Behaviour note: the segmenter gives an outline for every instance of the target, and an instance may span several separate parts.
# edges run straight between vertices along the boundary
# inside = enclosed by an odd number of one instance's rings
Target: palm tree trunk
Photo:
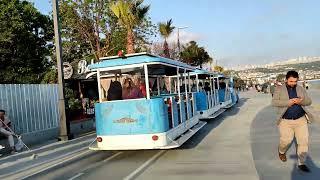
[[[134,40],[134,34],[132,30],[128,30],[127,35],[127,44],[126,46],[127,54],[135,53],[134,47],[135,41],[134,43],[135,38]]]
[[[169,47],[166,38],[165,40],[163,46],[164,57],[169,58],[170,58],[170,56]]]

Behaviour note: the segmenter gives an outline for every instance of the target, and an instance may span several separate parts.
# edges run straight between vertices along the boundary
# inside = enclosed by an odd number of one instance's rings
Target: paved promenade
[[[145,171],[138,179],[214,179],[224,180],[237,179],[249,180],[250,179],[273,180],[297,180],[302,179],[307,180],[311,179],[318,180],[320,176],[320,123],[313,123],[310,127],[311,136],[310,155],[307,162],[313,172],[309,174],[301,173],[296,167],[296,158],[294,144],[288,153],[289,159],[285,164],[278,159],[277,150],[279,136],[275,120],[275,112],[273,107],[271,107],[271,95],[262,94],[252,91],[241,94],[242,99],[238,107],[230,110],[222,116],[218,118],[208,122],[209,124],[182,148],[177,150],[169,151],[152,166]],[[320,92],[313,90],[309,91],[316,107],[320,103]]]
[[[58,144],[52,148],[48,147],[49,151],[39,152],[40,157],[35,160],[29,160],[27,153],[24,158],[26,162],[14,164],[17,160],[12,159],[11,162],[5,162],[6,159],[2,159],[2,170],[8,172],[4,169],[6,164],[18,168],[19,165],[39,163],[38,169],[31,169],[32,173],[26,171],[14,174],[14,177],[26,177],[27,174],[30,179],[95,179],[93,180],[115,179],[164,180],[210,180],[214,179],[219,180],[259,180],[319,180],[320,174],[320,121],[316,122],[310,125],[310,156],[307,162],[313,172],[309,174],[300,172],[296,167],[295,145],[293,144],[288,154],[288,160],[285,164],[278,159],[277,150],[279,136],[275,119],[275,111],[271,104],[271,95],[250,91],[241,93],[241,99],[238,105],[230,109],[217,118],[208,121],[207,125],[181,147],[177,149],[167,150],[132,151],[104,151],[96,152],[88,150],[86,146],[92,140],[90,135],[83,140],[76,140],[68,143],[69,148],[63,146]],[[317,90],[310,90],[314,105],[320,111],[320,92]],[[84,149],[60,159],[59,153],[65,154],[63,148],[68,149],[66,152],[71,152],[80,148]],[[49,155],[58,160],[50,161],[50,165],[44,164],[40,165],[43,160],[50,159]],[[54,153],[49,154],[50,150]]]

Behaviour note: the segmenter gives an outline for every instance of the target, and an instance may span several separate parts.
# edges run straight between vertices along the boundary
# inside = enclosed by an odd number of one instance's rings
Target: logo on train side
[[[133,123],[137,122],[137,120],[129,118],[122,118],[120,119],[112,121],[115,123]]]

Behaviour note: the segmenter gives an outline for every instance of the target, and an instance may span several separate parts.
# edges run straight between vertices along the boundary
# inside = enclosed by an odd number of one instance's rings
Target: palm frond
[[[163,22],[158,24],[159,30],[160,33],[162,37],[167,38],[170,36],[175,28],[176,27],[172,26],[173,21],[172,20],[173,19],[168,20],[167,22]]]

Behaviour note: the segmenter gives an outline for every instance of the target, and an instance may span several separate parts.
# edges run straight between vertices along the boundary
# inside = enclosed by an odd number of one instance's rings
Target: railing
[[[225,101],[229,101],[231,98],[231,93],[229,89],[226,89],[225,92]]]
[[[191,118],[196,115],[196,103],[194,99],[194,93],[188,93],[188,97],[185,93],[180,95],[181,99],[181,101],[178,96],[174,96],[165,98],[164,100],[168,107],[168,114],[169,126],[170,128],[175,127],[180,124]],[[177,116],[175,116],[174,112],[178,113],[177,114]]]
[[[218,93],[218,89],[217,91],[216,89],[212,91],[212,94],[211,92],[207,92],[206,94],[207,98],[207,103],[208,103],[207,105],[208,109],[212,108],[218,105],[219,105],[219,101],[218,96],[219,98]]]

